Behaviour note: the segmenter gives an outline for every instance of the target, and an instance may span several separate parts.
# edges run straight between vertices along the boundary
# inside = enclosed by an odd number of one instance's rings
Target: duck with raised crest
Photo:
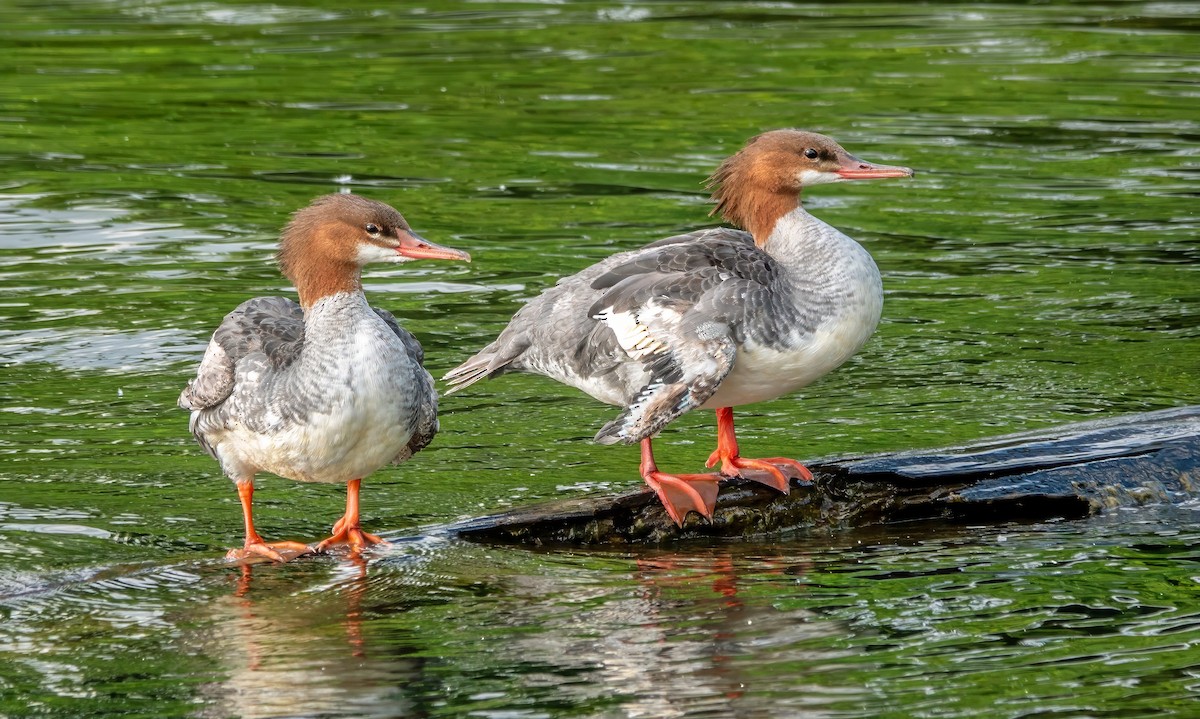
[[[714,474],[669,474],[658,470],[652,453],[651,438],[675,418],[693,409],[715,408],[718,427],[717,446],[706,464],[725,476],[745,476],[787,493],[790,474],[807,481],[812,475],[800,462],[786,458],[751,459],[741,456],[735,434],[732,407],[774,399],[808,385],[849,359],[873,333],[881,314],[883,296],[879,271],[868,252],[851,238],[805,211],[799,202],[802,188],[841,181],[910,177],[911,169],[868,163],[853,157],[828,136],[787,128],[758,135],[720,166],[709,180],[718,213],[740,229],[713,228],[670,237],[606,259],[558,283],[522,307],[495,341],[446,375],[453,392],[482,379],[513,371],[538,373],[578,388],[599,400],[624,408],[594,438],[602,444],[641,442],[641,476],[658,495],[670,517],[680,526],[689,510],[711,518],[720,485]]]
[[[300,304],[278,296],[249,299],[228,314],[216,330],[196,373],[178,400],[180,407],[191,411],[190,431],[237,486],[244,517],[244,547],[229,551],[231,560],[257,555],[276,561],[343,543],[355,550],[382,540],[361,530],[358,505],[361,478],[386,464],[403,462],[428,444],[438,430],[436,394],[431,376],[423,367],[422,347],[387,311],[369,306],[362,290],[362,266],[372,262],[399,263],[419,259],[469,260],[467,253],[433,244],[415,233],[398,211],[386,204],[352,194],[333,194],[320,197],[296,213],[282,233],[277,258],[282,273],[296,285]],[[328,538],[313,546],[295,542],[265,542],[255,529],[251,512],[255,475],[265,471],[293,480],[348,484],[346,510]]]

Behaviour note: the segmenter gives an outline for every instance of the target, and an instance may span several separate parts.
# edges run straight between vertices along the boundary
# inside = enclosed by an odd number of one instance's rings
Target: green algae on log
[[[816,528],[843,528],[909,520],[967,521],[980,523],[1053,518],[1078,518],[1111,508],[1152,503],[1174,503],[1200,497],[1200,405],[1054,427],[999,437],[958,447],[816,461],[808,464],[815,478],[811,485],[795,485],[788,496],[745,480],[727,480],[722,487],[712,522],[690,513],[681,529],[674,524],[651,493],[641,488],[620,494],[556,500],[464,522],[452,528],[457,535],[472,540],[540,544],[597,544],[650,543],[697,537],[746,538]]]

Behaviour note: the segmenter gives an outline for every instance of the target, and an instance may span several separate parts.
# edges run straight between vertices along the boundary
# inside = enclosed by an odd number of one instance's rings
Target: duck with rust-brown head
[[[495,340],[446,376],[454,392],[484,378],[512,371],[541,374],[577,388],[599,400],[623,408],[595,437],[602,444],[641,442],[641,476],[657,494],[671,518],[679,525],[690,510],[711,518],[718,493],[719,474],[669,474],[659,470],[652,455],[651,438],[675,418],[696,408],[717,411],[717,447],[706,463],[725,476],[746,476],[787,493],[790,475],[809,480],[812,474],[797,461],[786,458],[753,459],[741,456],[735,436],[732,407],[775,399],[808,385],[848,360],[871,336],[880,318],[883,298],[879,271],[868,252],[856,241],[802,209],[799,196],[805,187],[842,181],[910,177],[912,170],[860,161],[827,136],[789,128],[760,134],[720,165],[711,178],[716,211],[739,229],[713,228],[662,239],[639,249],[617,254],[564,279],[521,308]]]
[[[466,253],[437,245],[417,235],[397,210],[383,203],[350,193],[321,196],[294,215],[282,234],[278,255],[280,270],[297,288],[299,303],[280,297],[255,298],[244,302],[226,316],[214,334],[194,378],[180,396],[179,406],[191,411],[190,430],[236,484],[244,513],[245,535],[243,548],[230,551],[231,559],[257,555],[281,562],[288,555],[322,551],[335,544],[349,544],[353,550],[382,540],[360,529],[359,492],[362,477],[391,462],[403,462],[430,442],[437,430],[437,397],[418,342],[389,312],[369,306],[362,289],[361,272],[367,263],[399,263],[420,259],[470,260]],[[348,484],[346,510],[328,538],[312,546],[294,542],[266,543],[253,527],[252,508],[255,475],[264,471],[294,480]]]

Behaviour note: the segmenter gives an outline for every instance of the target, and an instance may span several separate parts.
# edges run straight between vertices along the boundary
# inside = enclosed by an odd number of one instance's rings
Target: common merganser
[[[848,360],[871,336],[882,313],[882,284],[876,264],[861,245],[800,207],[800,190],[823,183],[913,176],[910,169],[868,163],[853,157],[828,136],[785,128],[760,134],[720,165],[708,182],[718,212],[730,223],[745,230],[715,227],[663,239],[636,250],[619,253],[560,281],[520,309],[496,340],[445,376],[454,392],[482,379],[514,370],[540,374],[577,388],[601,401],[625,408],[594,437],[598,443],[641,443],[641,474],[678,526],[690,510],[712,519],[720,477],[712,474],[668,474],[657,470],[650,439],[675,418],[693,409],[715,408],[718,425],[717,447],[706,463],[725,476],[745,476],[787,493],[790,484],[784,470],[811,481],[811,473],[799,462],[786,458],[749,459],[739,455],[731,407],[774,399],[808,385]]]
[[[230,560],[258,555],[283,562],[281,549],[303,554],[346,542],[354,550],[383,540],[361,530],[358,505],[361,478],[388,463],[401,463],[426,446],[438,430],[437,396],[418,341],[386,310],[370,307],[362,291],[362,266],[374,262],[399,263],[417,259],[469,260],[467,253],[437,245],[417,235],[398,211],[383,203],[352,194],[331,194],[316,198],[309,206],[295,213],[282,233],[277,258],[281,272],[296,286],[300,304],[279,296],[248,299],[227,315],[215,332],[196,373],[179,398],[179,406],[191,411],[189,428],[204,449],[219,461],[224,472],[236,485],[244,515],[245,536],[243,548],[229,551]],[[253,527],[252,506],[255,474],[265,471],[293,480],[348,484],[345,514],[333,527],[331,536],[312,547],[296,542],[265,542]]]

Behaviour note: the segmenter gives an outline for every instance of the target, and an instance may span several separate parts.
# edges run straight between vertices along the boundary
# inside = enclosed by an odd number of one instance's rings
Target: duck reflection
[[[855,662],[832,649],[829,637],[845,634],[846,627],[807,610],[804,560],[714,551],[628,554],[542,553],[455,543],[418,558],[394,551],[368,563],[357,558],[244,568],[230,578],[234,589],[214,605],[221,616],[211,637],[227,678],[213,689],[215,716],[262,717],[321,716],[403,717],[442,716],[752,717],[825,715],[848,699],[848,688],[829,671]]]
[[[372,656],[364,637],[363,599],[367,589],[367,560],[354,552],[337,563],[331,576],[325,563],[294,564],[287,568],[242,564],[233,578],[234,591],[216,602],[214,608],[224,619],[213,623],[211,638],[227,677],[214,688],[213,716],[234,716],[250,719],[304,716],[343,716],[366,717],[421,716],[410,710],[400,688],[420,669],[418,660],[395,657],[394,650]],[[316,574],[325,574],[321,581],[313,582]]]
[[[562,687],[582,693],[601,691],[617,695],[622,716],[666,718],[688,716],[725,717],[799,715],[816,718],[827,714],[819,706],[835,690],[821,688],[817,673],[838,657],[828,650],[828,637],[846,631],[840,624],[825,620],[802,607],[778,602],[780,583],[795,585],[804,568],[793,561],[736,557],[730,553],[697,553],[641,556],[635,561],[634,584],[623,589],[596,585],[577,587],[564,596],[562,577],[521,577],[521,588],[529,617],[541,616],[541,631],[521,637],[519,657],[536,656],[558,665],[587,671],[588,681]],[[777,677],[763,667],[790,667],[788,677]]]

